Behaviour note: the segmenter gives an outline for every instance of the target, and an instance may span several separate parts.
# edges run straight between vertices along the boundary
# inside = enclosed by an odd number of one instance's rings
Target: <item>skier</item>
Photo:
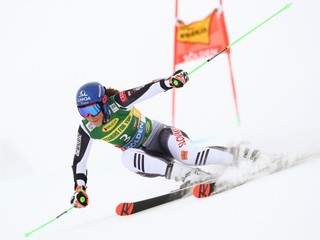
[[[135,88],[123,91],[119,91],[112,88],[106,88],[98,82],[89,82],[80,87],[76,95],[76,101],[79,112],[83,118],[79,126],[75,153],[72,167],[74,179],[74,193],[71,200],[71,204],[78,208],[82,208],[88,206],[88,196],[86,192],[87,176],[87,169],[86,167],[90,149],[93,139],[99,139],[112,144],[122,150],[122,162],[132,172],[148,177],[160,176],[182,182],[184,186],[194,184],[200,181],[211,179],[212,175],[194,166],[213,164],[231,165],[233,161],[233,155],[224,148],[214,147],[199,147],[194,145],[185,132],[176,128],[151,119],[143,115],[134,105],[158,94],[174,88],[181,88],[188,82],[189,78],[188,73],[182,70],[178,70],[170,77],[155,80],[145,85]]]

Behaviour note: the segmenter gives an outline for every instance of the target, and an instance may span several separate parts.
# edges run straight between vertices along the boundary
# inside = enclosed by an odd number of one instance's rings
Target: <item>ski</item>
[[[280,155],[278,156],[272,156],[268,162],[261,166],[260,165],[254,166],[254,162],[250,169],[245,169],[242,175],[238,175],[237,181],[228,181],[228,179],[219,178],[222,176],[215,177],[215,179],[207,180],[204,182],[191,186],[183,187],[162,195],[145,199],[143,200],[132,202],[124,202],[119,204],[116,208],[116,213],[120,216],[127,216],[158,206],[192,195],[197,198],[204,198],[224,192],[239,186],[247,182],[262,176],[274,173],[279,171],[296,165],[303,162],[320,156],[320,153],[311,153],[293,157],[288,157]],[[241,168],[237,167],[233,167],[235,172],[241,171]]]
[[[320,153],[316,152],[317,153],[310,153],[302,154],[294,156],[278,155],[271,155],[267,163],[260,165],[258,163],[255,167],[255,161],[252,162],[252,166],[244,171],[242,175],[238,175],[237,181],[229,181],[226,179],[221,178],[221,175],[213,181],[214,180],[203,182],[198,184],[193,187],[193,196],[197,198],[204,198],[224,192],[237,187],[246,183],[250,181],[266,175],[275,173],[284,169],[289,168],[309,160],[320,157]],[[242,170],[239,166],[233,169],[237,172]]]
[[[134,214],[148,209],[180,199],[181,199],[190,195],[192,191],[193,187],[189,187],[187,188],[186,188],[174,190],[169,193],[154,197],[145,199],[143,200],[132,202],[124,202],[119,204],[116,208],[116,213],[120,216],[126,216]]]
[[[209,183],[204,183],[194,186],[193,191],[193,196],[197,198],[205,198],[210,196],[215,193],[214,192],[216,188],[216,182],[207,182]]]

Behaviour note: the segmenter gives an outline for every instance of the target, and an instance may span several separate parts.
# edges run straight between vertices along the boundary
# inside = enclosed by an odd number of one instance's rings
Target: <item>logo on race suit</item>
[[[182,134],[180,130],[175,128],[171,128],[172,131],[174,136],[175,136],[176,140],[177,144],[178,142],[178,147],[180,148],[184,146],[185,144],[186,146],[185,138]]]
[[[183,151],[185,150],[181,151],[181,160],[188,160],[188,151]]]
[[[143,138],[145,134],[145,122],[141,121],[139,125],[139,127],[136,133],[131,140],[129,138],[128,140],[130,140],[130,141],[124,146],[126,149],[131,148],[137,147],[142,141]]]
[[[132,89],[127,91],[127,95],[130,96],[136,92]]]
[[[137,128],[138,118],[134,118],[134,122],[132,128],[132,130],[135,130]]]
[[[95,127],[95,125],[93,123],[89,122],[86,124],[86,128],[91,132]]]
[[[106,135],[108,136],[106,136],[101,139],[107,142],[111,142],[118,138],[122,135],[129,125],[130,124],[133,117],[133,108],[130,112],[130,113],[125,119],[121,121],[121,123],[116,126],[116,128],[111,131],[112,132]]]
[[[119,109],[119,107],[115,106],[117,105],[113,103],[109,105],[111,106],[110,107],[113,113],[117,112]]]
[[[146,85],[142,85],[142,86],[137,87],[133,89],[135,93],[137,91],[138,91],[144,87]]]
[[[146,124],[146,133],[150,133],[149,132],[151,128],[150,124],[151,125],[148,121]]]
[[[84,102],[87,102],[91,100],[91,99],[88,95],[85,90],[81,90],[78,97],[78,102],[82,102],[80,103]]]
[[[113,129],[119,121],[119,118],[114,118],[116,119],[113,119],[109,122],[103,126],[102,130],[103,132],[107,132]]]
[[[119,92],[119,96],[122,103],[126,102],[127,101],[128,101],[127,95],[125,91],[121,91],[123,92]]]
[[[81,143],[82,135],[78,133],[77,140],[76,148],[75,153],[75,155],[79,157],[81,148]]]

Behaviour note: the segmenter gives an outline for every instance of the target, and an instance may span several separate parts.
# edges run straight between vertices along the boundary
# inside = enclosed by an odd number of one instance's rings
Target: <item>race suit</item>
[[[110,117],[108,121],[99,127],[96,127],[86,119],[84,118],[80,124],[78,131],[77,141],[73,164],[72,166],[73,170],[75,185],[85,185],[87,181],[87,162],[93,138],[105,141],[123,149],[124,150],[130,148],[139,148],[149,137],[152,131],[152,121],[148,118],[142,115],[138,109],[133,106],[133,105],[172,88],[167,79],[159,79],[145,85],[135,88],[119,92],[113,96],[109,97],[107,101],[108,110]]]
[[[159,79],[140,87],[122,91],[108,98],[107,102],[109,118],[107,122],[99,127],[96,127],[86,119],[83,119],[79,127],[77,139],[77,144],[72,167],[73,171],[75,186],[87,184],[87,162],[93,138],[105,141],[123,150],[122,159],[123,164],[131,171],[141,175],[150,177],[157,176],[166,176],[169,165],[174,159],[186,165],[198,166],[209,164],[231,164],[233,157],[231,154],[215,149],[195,146],[184,132],[178,129],[148,118],[142,115],[133,105],[172,88],[168,79]]]

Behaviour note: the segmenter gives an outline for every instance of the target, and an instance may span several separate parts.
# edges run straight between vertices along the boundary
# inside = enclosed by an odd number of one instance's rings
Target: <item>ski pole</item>
[[[74,206],[71,207],[56,217],[44,224],[40,226],[29,232],[26,232],[24,235],[26,238],[30,236],[33,232],[35,232],[44,227],[48,225],[56,220],[60,217],[62,216],[74,208]]]
[[[264,24],[274,17],[279,14],[286,9],[290,8],[292,4],[293,3],[289,3],[284,6],[284,7],[274,14],[252,29],[242,36],[233,42],[216,54],[208,59],[204,62],[188,73],[189,75],[191,74],[209,62],[222,53],[238,42]]]

